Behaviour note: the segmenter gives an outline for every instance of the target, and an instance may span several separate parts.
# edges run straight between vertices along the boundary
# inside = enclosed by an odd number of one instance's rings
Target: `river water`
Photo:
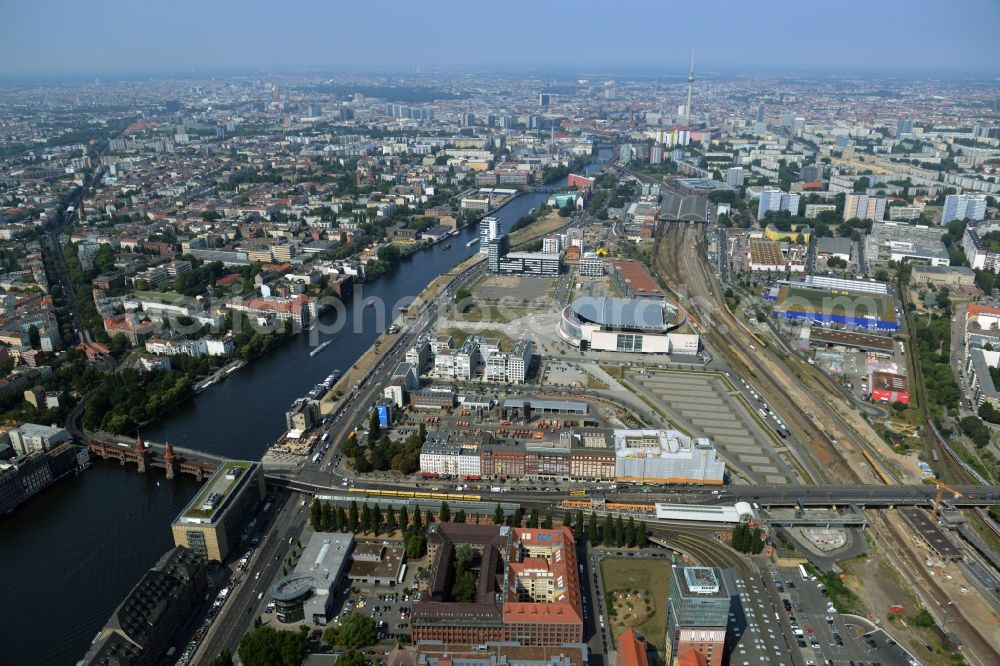
[[[0,635],[4,638],[2,664],[72,664],[82,657],[99,629],[138,579],[172,544],[169,524],[199,487],[187,476],[168,482],[159,469],[144,476],[114,463],[96,461],[92,469],[59,483],[0,521],[0,570],[5,578],[0,588],[0,608],[5,609]],[[143,437],[238,458],[259,459],[272,441],[284,431],[284,413],[289,404],[336,369],[345,370],[362,355],[383,330],[377,323],[380,308],[363,308],[364,302],[373,297],[392,307],[403,298],[417,295],[430,281],[478,251],[478,244],[468,248],[465,243],[478,236],[478,228],[467,228],[458,236],[403,260],[397,271],[359,286],[339,332],[319,339],[334,338],[334,342],[312,358],[309,334],[298,336],[210,388],[160,422],[143,430]],[[520,216],[545,202],[549,194],[529,192],[495,212],[506,232]],[[329,324],[337,315],[332,311],[322,319]],[[359,316],[363,325],[353,325]]]

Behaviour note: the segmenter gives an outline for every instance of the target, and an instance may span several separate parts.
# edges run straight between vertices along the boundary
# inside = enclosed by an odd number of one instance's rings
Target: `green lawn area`
[[[621,380],[624,378],[624,370],[622,366],[614,365],[602,365],[598,366],[611,376],[616,379]]]
[[[604,558],[600,563],[606,599],[612,598],[616,592],[623,594],[627,589],[633,591],[633,597],[640,596],[647,599],[652,608],[651,614],[646,615],[642,621],[634,624],[630,621],[622,622],[620,617],[610,618],[612,635],[615,642],[620,634],[628,628],[634,628],[662,653],[665,639],[667,603],[670,582],[670,563],[665,561],[612,558]]]
[[[493,322],[503,324],[509,323],[514,320],[535,312],[548,312],[548,310],[506,306],[501,307],[486,305],[474,305],[469,308],[461,315],[461,319],[473,322]]]

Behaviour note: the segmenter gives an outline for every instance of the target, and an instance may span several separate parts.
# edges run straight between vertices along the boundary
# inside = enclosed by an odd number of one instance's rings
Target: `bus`
[[[576,490],[571,490],[569,494],[571,496],[585,496],[588,492],[584,489],[578,489]]]
[[[809,580],[809,575],[804,566],[801,563],[798,567],[801,578],[804,581]]]
[[[312,462],[314,464],[318,463],[320,459],[321,455],[320,453],[316,453],[313,457]]]

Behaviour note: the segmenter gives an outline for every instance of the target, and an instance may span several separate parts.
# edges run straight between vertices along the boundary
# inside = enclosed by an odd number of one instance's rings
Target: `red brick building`
[[[572,533],[569,529],[535,529],[449,523],[437,523],[429,527],[428,541],[431,575],[413,609],[411,620],[413,642],[433,640],[449,643],[481,643],[500,640],[538,646],[583,642],[583,618],[579,576]],[[475,601],[456,602],[450,597],[455,575],[455,554],[458,548],[471,549],[477,588]]]

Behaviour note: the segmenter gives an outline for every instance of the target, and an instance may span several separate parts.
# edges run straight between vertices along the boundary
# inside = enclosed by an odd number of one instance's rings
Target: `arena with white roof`
[[[680,325],[677,308],[667,301],[645,298],[619,298],[584,296],[576,299],[564,309],[557,330],[560,337],[567,342],[584,350],[650,353],[677,353],[696,354],[699,348],[700,340],[698,334],[683,334],[671,332]]]

